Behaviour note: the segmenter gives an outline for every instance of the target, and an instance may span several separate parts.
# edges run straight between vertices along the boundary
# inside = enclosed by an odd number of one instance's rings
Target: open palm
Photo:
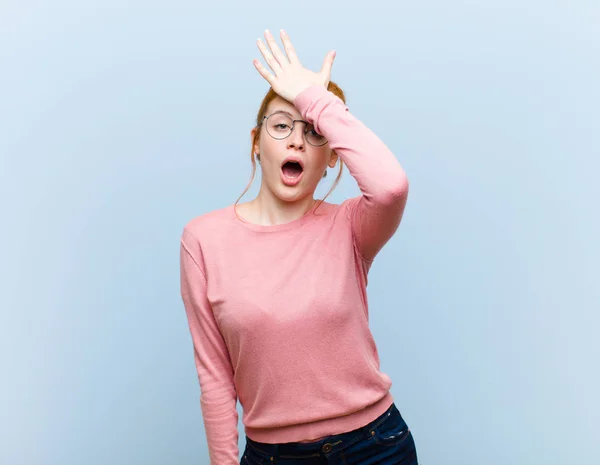
[[[335,55],[335,51],[328,52],[320,71],[315,73],[303,67],[288,36],[282,28],[281,33],[281,38],[287,57],[278,46],[271,32],[267,29],[265,33],[265,37],[271,51],[257,38],[257,44],[264,58],[275,74],[271,74],[256,58],[253,62],[257,70],[271,86],[276,93],[286,100],[292,103],[298,94],[310,86],[319,85],[327,87],[331,78],[331,71]]]

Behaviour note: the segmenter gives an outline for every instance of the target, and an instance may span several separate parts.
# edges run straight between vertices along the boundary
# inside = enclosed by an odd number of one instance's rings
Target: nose
[[[304,131],[305,127],[303,122],[295,122],[294,127],[292,132],[288,138],[288,148],[292,146],[302,149],[304,148],[305,141],[304,138]]]

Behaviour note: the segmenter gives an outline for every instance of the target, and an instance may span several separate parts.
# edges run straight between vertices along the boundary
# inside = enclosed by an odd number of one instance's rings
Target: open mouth
[[[302,174],[303,168],[301,164],[297,162],[291,161],[287,161],[282,167],[282,172],[287,178],[294,179],[298,178]]]
[[[301,181],[303,174],[303,168],[301,162],[292,161],[290,160],[283,164],[281,170],[281,179],[284,184],[291,187],[297,185]]]

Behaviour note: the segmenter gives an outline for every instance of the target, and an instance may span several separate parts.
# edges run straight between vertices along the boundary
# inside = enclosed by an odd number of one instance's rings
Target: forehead
[[[277,111],[282,111],[288,114],[294,119],[302,119],[301,115],[294,105],[278,97],[269,104],[269,108],[267,114],[273,113]]]

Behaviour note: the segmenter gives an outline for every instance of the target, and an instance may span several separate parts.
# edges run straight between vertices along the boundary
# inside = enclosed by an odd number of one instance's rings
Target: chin
[[[293,202],[301,200],[311,195],[311,192],[302,190],[296,190],[291,192],[287,191],[286,193],[286,188],[282,189],[279,189],[274,192],[280,200],[287,202]]]
[[[279,199],[284,202],[288,202],[289,203],[302,200],[308,197],[313,197],[316,189],[316,182],[314,187],[312,187],[310,181],[311,181],[310,176],[302,178],[298,184],[291,186],[284,183],[280,175],[279,176],[271,178],[267,183],[272,193]],[[305,177],[308,173],[304,173]]]
[[[287,202],[293,202],[301,200],[309,196],[314,193],[310,189],[303,185],[299,185],[291,187],[285,185],[280,182],[276,182],[272,189],[273,194],[282,201]]]

